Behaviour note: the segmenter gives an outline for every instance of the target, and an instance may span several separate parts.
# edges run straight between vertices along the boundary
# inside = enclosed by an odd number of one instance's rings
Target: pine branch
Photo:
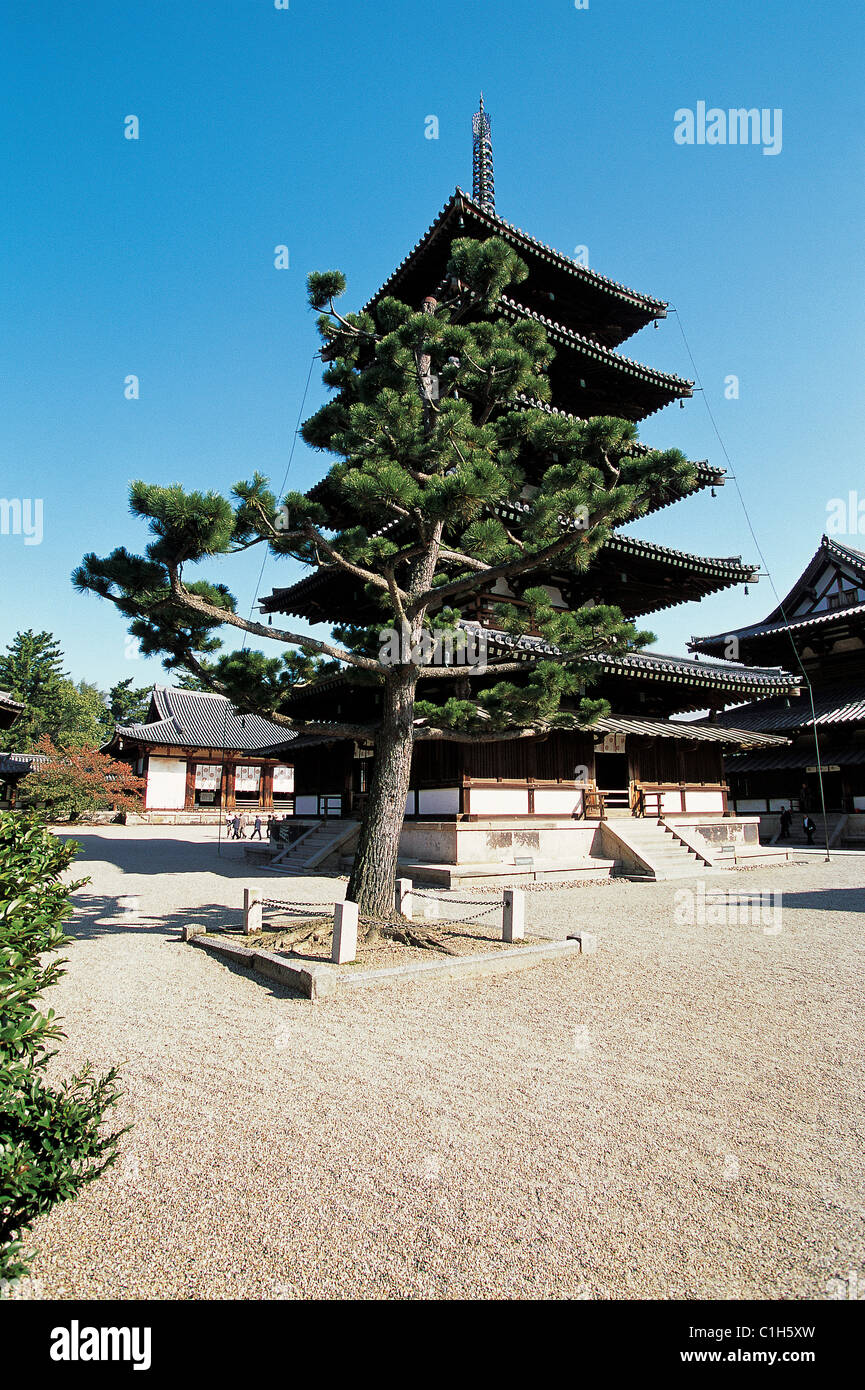
[[[575,532],[569,532],[546,547],[516,560],[503,562],[494,566],[489,566],[483,571],[485,580],[493,581],[540,568],[549,561],[574,545]],[[414,616],[415,612],[437,598],[449,598],[476,588],[476,578],[466,577],[428,590],[415,599],[408,610],[409,616]],[[590,534],[592,530],[591,520],[586,530]]]
[[[218,608],[186,590],[182,583],[176,570],[172,567],[168,570],[172,595],[177,604],[188,611],[198,613],[220,624],[227,624],[254,635],[280,641],[325,655],[358,668],[380,674],[383,668],[377,661],[354,654],[344,649],[308,636],[269,626],[245,619],[227,609]]]

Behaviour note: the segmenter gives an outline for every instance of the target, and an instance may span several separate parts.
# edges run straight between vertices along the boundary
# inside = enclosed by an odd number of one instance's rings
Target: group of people
[[[252,824],[251,839],[257,838],[262,840],[262,829],[263,823],[260,815],[256,815],[253,822],[250,817],[237,813],[229,814],[226,818],[226,827],[229,833],[229,838],[236,839],[245,839],[248,825]]]
[[[802,826],[808,845],[813,845],[814,837],[817,827],[810,815],[808,810],[810,790],[804,782],[799,795],[800,808],[803,814]],[[786,840],[789,836],[792,823],[792,809],[785,807],[780,812],[779,840]]]
[[[247,839],[247,829],[251,824],[252,828],[249,838],[263,840],[262,831],[264,827],[264,822],[260,814],[256,814],[254,819],[250,816],[237,812],[226,815],[226,826],[230,839]],[[279,839],[279,826],[286,817],[280,818],[273,815],[269,815],[266,825],[268,839]]]

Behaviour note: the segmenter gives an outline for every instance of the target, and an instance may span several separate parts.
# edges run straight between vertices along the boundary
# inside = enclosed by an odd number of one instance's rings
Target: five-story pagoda
[[[712,724],[675,721],[671,716],[794,692],[798,683],[782,669],[664,656],[650,651],[594,652],[585,665],[589,693],[609,701],[610,712],[587,729],[556,729],[519,738],[440,738],[415,744],[406,810],[407,822],[488,823],[503,833],[506,822],[539,826],[540,818],[585,823],[613,813],[716,820],[727,812],[722,752],[778,741],[769,736]],[[636,423],[693,391],[691,382],[641,364],[618,350],[634,333],[666,315],[666,303],[636,292],[557,252],[500,217],[495,210],[490,124],[482,103],[474,121],[474,184],[471,198],[458,187],[427,232],[372,298],[363,312],[372,313],[392,296],[415,307],[432,307],[455,290],[449,271],[455,244],[497,238],[520,256],[528,274],[499,297],[495,313],[510,324],[540,324],[554,353],[548,369],[549,397],[544,403],[525,393],[519,402],[526,411],[544,410],[552,420],[584,421],[601,416]],[[571,615],[613,604],[630,620],[758,578],[754,567],[737,558],[708,558],[647,542],[613,529],[588,566],[555,560],[528,580],[484,576],[453,600],[463,629],[483,643],[484,662],[464,669],[461,692],[474,695],[494,682],[500,670],[531,672],[536,663],[563,660],[565,653],[526,624],[515,634],[513,615],[528,609],[523,589],[542,585],[551,611]],[[287,712],[298,720],[334,721],[335,736],[293,741],[298,816],[355,816],[365,803],[374,750],[372,740],[337,736],[338,725],[374,723],[381,712],[381,688],[348,668],[294,689]],[[328,626],[381,621],[377,595],[340,565],[324,563],[304,580],[274,590],[260,605],[265,614],[288,614]],[[643,514],[665,507],[694,491],[723,484],[724,471],[700,461],[674,482],[662,476],[651,488]],[[521,459],[526,482],[517,497],[491,503],[488,510],[518,543],[538,492],[530,455]],[[327,477],[307,494],[341,527],[353,520]],[[380,534],[399,542],[405,518],[384,508]],[[455,693],[452,680],[437,693],[434,678],[423,695],[444,699]],[[421,841],[414,835],[413,858],[424,858]],[[438,380],[428,378],[431,399]]]

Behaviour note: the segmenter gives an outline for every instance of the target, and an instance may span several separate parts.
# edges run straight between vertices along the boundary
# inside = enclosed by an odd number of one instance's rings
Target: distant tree
[[[25,709],[3,739],[6,746],[13,751],[31,751],[40,738],[47,735],[61,747],[103,743],[112,734],[113,724],[104,696],[95,684],[83,680],[75,684],[63,670],[63,654],[57,641],[50,632],[19,631],[0,659],[0,688],[7,689],[25,705]]]
[[[112,728],[116,724],[127,724],[140,723],[145,720],[150,704],[150,687],[132,688],[132,676],[113,685],[108,693],[107,708]]]
[[[58,750],[46,734],[37,743],[33,751],[42,757],[35,761],[32,769],[19,785],[19,801],[22,806],[38,809],[50,820],[77,820],[97,810],[135,811],[141,808],[146,779],[134,775],[128,764],[114,759],[91,746]]]
[[[104,1119],[119,1098],[116,1068],[97,1078],[89,1064],[61,1084],[48,1085],[43,1074],[55,1052],[48,1045],[65,1036],[51,1008],[43,1013],[36,1002],[65,972],[55,952],[69,941],[61,924],[70,914],[70,893],[88,880],[69,883],[61,880],[80,846],[59,841],[36,817],[0,812],[0,1279],[14,1280],[26,1275],[32,1254],[25,1250],[24,1239],[32,1223],[59,1202],[74,1197],[116,1160],[119,1139],[126,1130],[104,1133]]]
[[[76,683],[68,680],[62,684],[60,692],[60,715],[57,729],[46,731],[59,746],[66,748],[81,748],[100,745],[110,737],[114,729],[115,721],[111,718],[104,693],[94,684],[83,680]]]
[[[4,742],[13,751],[27,751],[43,733],[57,733],[62,719],[64,687],[69,681],[63,670],[63,657],[59,644],[50,632],[29,629],[17,633],[4,653],[0,654],[0,688],[7,689],[26,706],[11,729],[4,736]]]

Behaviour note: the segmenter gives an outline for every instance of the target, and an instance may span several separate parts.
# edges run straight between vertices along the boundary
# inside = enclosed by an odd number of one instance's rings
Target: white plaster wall
[[[535,814],[541,813],[567,815],[575,813],[579,814],[582,810],[583,792],[572,788],[537,788],[534,797]]]
[[[173,810],[183,810],[185,806],[186,774],[187,768],[186,760],[151,756],[149,760],[146,795],[146,809]]]
[[[667,814],[681,812],[682,808],[682,794],[678,791],[672,792],[664,792],[662,795],[662,813]]]
[[[477,789],[473,787],[471,791],[470,806],[472,815],[515,814],[525,814],[528,810],[528,792],[526,788]]]
[[[422,789],[418,791],[418,814],[455,814],[459,812],[459,788],[438,788]]]
[[[295,802],[295,814],[299,816],[304,815],[316,815],[318,810],[318,801],[317,796],[297,796]]]
[[[719,791],[707,791],[703,792],[687,791],[686,802],[688,813],[695,812],[723,812],[723,794]]]

